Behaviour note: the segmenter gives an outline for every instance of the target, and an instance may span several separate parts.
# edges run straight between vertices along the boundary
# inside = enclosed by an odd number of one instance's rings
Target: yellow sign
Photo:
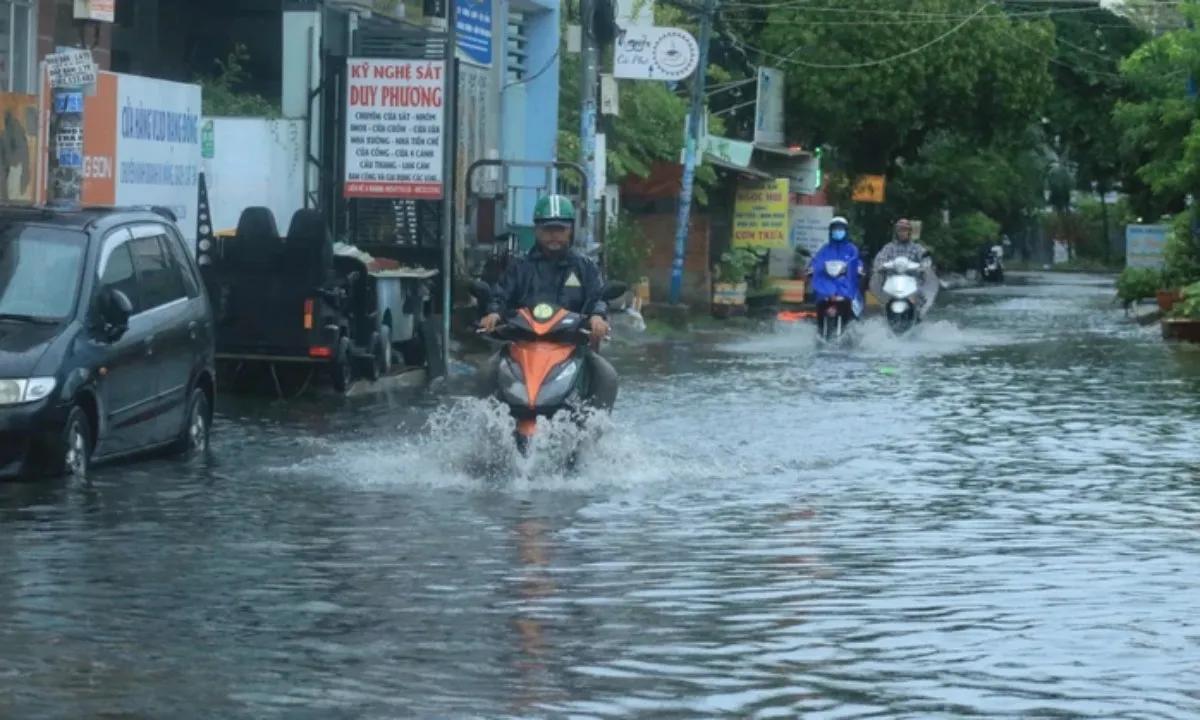
[[[879,204],[884,203],[886,179],[881,175],[868,175],[859,177],[853,193],[852,199],[856,202]]]
[[[544,303],[536,306],[533,310],[533,315],[536,320],[542,322],[549,320],[554,314],[553,308],[549,305]]]
[[[732,246],[737,247],[786,248],[789,244],[789,181],[785,179],[757,182],[745,182],[739,188],[736,195],[733,220],[733,235]]]

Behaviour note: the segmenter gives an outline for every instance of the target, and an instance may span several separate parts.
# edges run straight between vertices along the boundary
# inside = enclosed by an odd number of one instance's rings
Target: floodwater
[[[797,328],[735,342],[626,347],[613,357],[626,380],[615,421],[572,476],[560,473],[547,446],[526,463],[511,460],[502,418],[466,401],[401,396],[358,399],[333,408],[305,401],[265,407],[227,400],[213,459],[184,466],[164,461],[102,471],[87,485],[0,486],[0,718],[27,719],[716,718],[1200,718],[1200,454],[1200,351],[1163,346],[1156,328],[1140,328],[1123,319],[1108,278],[1036,275],[1011,286],[943,294],[938,319],[908,343],[869,328],[861,347],[845,354],[815,354],[810,330]]]

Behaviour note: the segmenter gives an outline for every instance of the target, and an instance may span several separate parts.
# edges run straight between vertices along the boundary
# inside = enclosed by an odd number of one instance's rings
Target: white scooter
[[[888,325],[892,332],[897,335],[904,335],[920,322],[925,309],[919,306],[919,295],[925,273],[931,269],[932,261],[927,258],[919,264],[906,257],[898,257],[882,265],[881,269],[885,277],[882,288],[882,302],[884,306]]]
[[[981,274],[981,281],[992,283],[1004,283],[1004,277],[1003,261],[1004,248],[1000,245],[994,245],[990,249],[985,257]]]

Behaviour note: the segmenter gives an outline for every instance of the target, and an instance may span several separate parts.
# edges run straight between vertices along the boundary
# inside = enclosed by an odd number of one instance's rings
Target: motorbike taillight
[[[826,310],[826,315],[830,317],[836,317],[838,314],[837,307],[834,305],[829,305]]]

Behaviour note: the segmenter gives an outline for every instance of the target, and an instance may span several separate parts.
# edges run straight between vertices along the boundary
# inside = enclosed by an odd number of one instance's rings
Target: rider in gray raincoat
[[[900,219],[894,226],[893,239],[878,252],[873,260],[869,289],[874,296],[883,300],[882,287],[886,278],[882,270],[883,265],[899,257],[905,257],[914,262],[925,264],[922,281],[922,286],[919,292],[919,311],[922,315],[931,307],[940,287],[939,282],[932,268],[932,260],[927,250],[918,243],[912,241],[912,225],[907,219]]]

